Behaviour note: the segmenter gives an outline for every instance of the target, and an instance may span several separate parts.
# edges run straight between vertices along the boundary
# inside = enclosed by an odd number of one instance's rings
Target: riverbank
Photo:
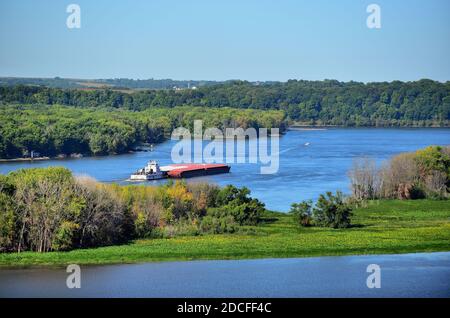
[[[4,159],[0,159],[0,163],[15,162],[26,162],[41,161],[55,159],[57,158],[45,157],[36,157],[34,158],[18,158]]]
[[[46,156],[31,158],[27,157],[21,158],[16,158],[0,159],[0,163],[29,162],[47,161],[52,160],[78,159],[86,157],[91,158],[95,158],[118,155],[129,154],[137,152],[147,152],[152,150],[147,150],[143,148],[137,148],[139,149],[134,149],[121,153],[104,155],[82,154],[68,154],[70,155],[63,154],[59,154],[55,156],[50,157]]]
[[[189,236],[166,239],[152,239],[138,240],[126,245],[60,252],[40,253],[31,252],[0,254],[0,267],[63,266],[69,264],[112,264],[183,260],[281,258],[370,254],[391,254],[446,251],[450,251],[450,201],[417,200],[413,201],[392,201],[372,201],[367,206],[354,211],[353,228],[336,230],[325,228],[297,228],[288,215],[281,213],[267,213],[263,226],[245,227],[241,233],[222,235]]]

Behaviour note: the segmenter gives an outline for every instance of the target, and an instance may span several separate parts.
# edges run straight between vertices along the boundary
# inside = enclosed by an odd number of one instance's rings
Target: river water
[[[175,262],[82,267],[82,289],[67,289],[66,284],[67,273],[64,268],[4,269],[0,270],[0,297],[215,297],[450,297],[450,253],[423,253],[419,254],[329,257],[316,258]],[[270,210],[288,211],[291,203],[306,199],[313,199],[325,191],[341,190],[348,193],[348,181],[347,172],[354,158],[365,156],[372,157],[379,163],[400,152],[411,151],[430,145],[450,145],[450,129],[362,129],[335,129],[290,131],[280,138],[280,167],[276,174],[260,175],[260,166],[253,164],[232,164],[231,173],[227,174],[190,179],[189,182],[208,181],[222,185],[231,184],[250,187],[253,196],[262,200]],[[143,166],[148,160],[153,159],[163,165],[171,163],[171,151],[176,141],[169,141],[155,146],[154,151],[112,156],[30,162],[0,163],[0,173],[6,173],[21,168],[40,167],[57,165],[69,168],[76,174],[87,174],[103,182],[116,182],[125,184],[131,172]],[[369,289],[366,285],[367,274],[366,269],[369,264],[378,264],[381,268],[381,289]],[[165,181],[147,182],[154,185]]]
[[[189,182],[208,181],[223,185],[230,184],[247,187],[252,191],[252,195],[262,200],[270,210],[288,211],[292,203],[307,199],[315,199],[322,192],[341,190],[347,193],[349,184],[347,173],[354,158],[365,156],[371,157],[379,163],[400,152],[411,151],[431,145],[450,145],[450,129],[426,129],[336,128],[334,129],[289,131],[280,138],[279,157],[280,161],[278,173],[272,174],[260,174],[260,164],[241,164],[231,163],[231,173],[190,179]],[[0,173],[4,174],[20,168],[39,167],[55,165],[67,167],[77,174],[87,174],[103,182],[112,182],[125,183],[130,174],[137,169],[143,167],[150,158],[156,160],[162,165],[171,163],[171,150],[177,141],[168,141],[155,146],[154,151],[102,157],[89,157],[78,159],[51,160],[31,163],[27,162],[0,163]],[[166,181],[152,181],[147,184],[158,184]]]
[[[278,259],[171,262],[81,267],[81,289],[69,289],[66,285],[67,274],[65,268],[51,269],[0,269],[0,297],[231,297],[450,297],[450,252],[393,255],[352,256],[287,259]],[[366,282],[369,275],[366,268],[371,264],[380,265],[380,288],[368,288]]]

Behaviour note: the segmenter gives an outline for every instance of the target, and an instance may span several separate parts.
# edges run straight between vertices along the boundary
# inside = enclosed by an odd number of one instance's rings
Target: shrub
[[[236,206],[236,202],[232,202],[227,205],[208,209],[207,216],[222,218],[226,217],[231,216],[234,221],[240,225],[255,225],[259,222],[264,211],[264,205],[256,199],[253,199],[248,202]]]
[[[199,231],[199,227],[196,220],[192,221],[193,220],[183,219],[173,224],[169,224],[164,227],[161,229],[162,235],[162,237],[169,238],[175,237],[178,236],[195,236],[200,234]]]
[[[256,199],[252,199],[250,202],[246,203],[236,206],[232,207],[231,211],[231,215],[234,217],[235,221],[242,225],[257,225],[264,211],[264,205]]]
[[[228,185],[224,187],[217,193],[217,197],[216,204],[218,206],[223,206],[227,205],[233,201],[235,205],[239,205],[250,201],[249,194],[250,196],[250,191],[248,188],[244,187],[240,188],[240,189],[232,185]]]
[[[265,210],[263,203],[256,199],[249,197],[250,191],[248,188],[244,187],[239,189],[231,185],[228,185],[220,190],[217,195],[216,208],[208,210],[208,215],[217,217],[232,216],[237,223],[241,225],[255,225],[259,222],[262,215]]]
[[[361,158],[353,160],[353,165],[349,172],[353,197],[358,200],[375,199],[379,193],[380,189],[379,188],[380,186],[379,173],[376,167],[375,161],[368,158]]]
[[[326,195],[321,194],[313,210],[313,213],[315,224],[325,227],[340,228],[349,228],[351,224],[352,208],[344,202],[342,193],[338,191],[335,196],[331,192],[327,192]]]
[[[443,198],[448,197],[450,182],[450,147],[430,146],[412,153],[403,153],[395,156],[385,163],[381,169],[377,169],[372,161],[368,160],[355,162],[353,167],[349,172],[354,200],[361,200],[378,198],[399,199],[419,199],[428,197],[435,198]]]
[[[415,160],[415,155],[411,153],[403,153],[405,154],[400,154],[394,157],[386,164],[384,166],[380,172],[381,176],[381,183],[382,185],[380,193],[382,198],[401,199],[410,199],[410,192],[413,187],[419,183],[419,172],[417,164]]]
[[[293,216],[295,223],[301,226],[310,226],[312,221],[312,200],[307,200],[309,201],[303,201],[300,203],[294,203],[291,205],[291,209],[289,213]]]
[[[200,231],[203,233],[217,234],[228,233],[232,233],[236,232],[239,226],[235,221],[233,217],[229,215],[228,216],[216,217],[208,215],[203,218],[200,225]]]

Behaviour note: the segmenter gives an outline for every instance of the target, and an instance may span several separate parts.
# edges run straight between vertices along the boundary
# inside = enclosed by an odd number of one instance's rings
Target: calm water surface
[[[67,275],[64,269],[0,269],[0,297],[56,297],[288,297],[450,297],[450,253],[423,253],[421,254],[332,257],[297,259],[278,259],[223,261],[170,262],[127,265],[97,266],[82,267],[82,289],[67,289],[65,283]],[[232,164],[232,173],[192,179],[188,182],[209,181],[220,185],[231,184],[247,187],[272,210],[287,211],[292,202],[317,197],[319,193],[329,190],[334,191],[338,189],[348,192],[347,171],[356,157],[368,156],[373,158],[379,163],[400,152],[411,151],[433,144],[438,145],[450,145],[450,129],[330,129],[311,131],[290,131],[280,139],[280,168],[277,174],[261,176],[258,165],[248,164]],[[0,173],[6,173],[20,168],[39,167],[54,165],[67,167],[77,174],[87,174],[103,182],[114,182],[125,183],[131,172],[141,167],[150,159],[158,160],[162,165],[171,163],[170,158],[171,149],[175,142],[169,141],[155,147],[155,151],[103,157],[46,161],[30,163],[0,163]],[[366,285],[366,266],[373,263],[378,264],[382,267],[382,289],[368,289]],[[157,184],[164,181],[154,181],[147,184]]]
[[[260,165],[250,164],[231,164],[231,174],[218,175],[191,179],[188,182],[209,181],[221,185],[232,184],[239,186],[245,186],[251,189],[252,195],[262,200],[270,210],[288,211],[291,203],[305,199],[314,199],[322,192],[340,190],[348,193],[348,181],[347,172],[351,165],[354,158],[364,156],[372,157],[379,163],[400,152],[411,151],[433,144],[438,145],[450,145],[450,129],[362,129],[339,129],[290,131],[280,139],[280,165],[278,173],[271,175],[260,175]],[[4,173],[21,168],[38,167],[57,165],[69,168],[76,174],[87,174],[103,182],[117,182],[124,183],[131,173],[145,165],[148,160],[155,159],[162,165],[171,163],[171,151],[174,141],[168,141],[155,147],[154,152],[144,152],[114,156],[98,157],[88,157],[80,159],[53,160],[38,162],[0,163],[0,173]],[[154,181],[147,184],[157,184],[166,181]],[[310,143],[309,147],[304,145]]]
[[[450,297],[450,253],[422,253],[418,254],[329,257],[294,259],[272,259],[250,260],[173,262],[81,267],[81,289],[67,289],[66,284],[67,275],[65,268],[55,269],[16,269],[0,270],[0,297]],[[366,271],[368,264],[378,264],[381,269],[381,289],[369,289],[365,283],[369,274]]]

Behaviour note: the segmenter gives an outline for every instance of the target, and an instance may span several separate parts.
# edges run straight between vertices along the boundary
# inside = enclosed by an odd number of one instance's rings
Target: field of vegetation
[[[56,266],[74,263],[79,264],[102,264],[201,259],[233,259],[299,257],[334,255],[428,252],[450,250],[450,200],[384,200],[382,201],[370,201],[366,206],[354,209],[353,226],[347,229],[336,229],[320,227],[298,227],[291,215],[267,212],[263,218],[263,223],[258,226],[245,226],[239,232],[231,234],[211,234],[152,239],[139,239],[125,245],[75,250],[67,252],[57,252],[41,253],[33,252],[11,253],[0,253],[0,266],[40,266],[49,265]]]

